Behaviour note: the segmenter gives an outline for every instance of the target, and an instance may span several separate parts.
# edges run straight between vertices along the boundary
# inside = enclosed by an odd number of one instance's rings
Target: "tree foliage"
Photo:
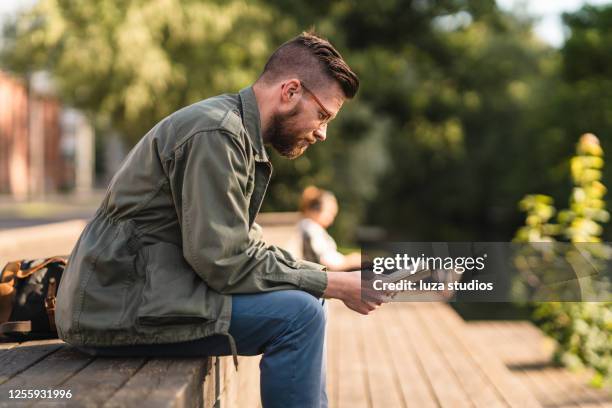
[[[12,68],[24,72],[36,69],[46,69],[52,72],[67,102],[88,110],[105,119],[132,143],[138,140],[154,123],[178,108],[212,95],[236,90],[248,85],[259,73],[269,53],[276,34],[283,32],[283,27],[274,31],[275,12],[266,6],[239,1],[137,0],[130,1],[106,0],[91,2],[78,2],[66,0],[41,0],[30,10],[23,14],[12,28],[12,39],[6,60]]]
[[[536,116],[542,116],[548,105],[545,97],[558,78],[558,58],[554,51],[538,42],[530,31],[530,21],[500,11],[493,1],[435,1],[430,2],[393,0],[382,2],[369,2],[356,7],[352,1],[331,2],[327,8],[317,2],[310,6],[302,6],[295,16],[300,26],[314,25],[340,45],[363,80],[360,95],[352,105],[366,106],[372,120],[358,122],[363,128],[342,119],[323,149],[334,143],[334,136],[353,143],[364,135],[384,131],[377,141],[384,152],[385,165],[377,168],[380,175],[366,210],[366,218],[369,223],[385,226],[394,239],[416,240],[507,239],[518,220],[513,205],[525,192],[550,182],[549,169],[555,165],[560,147],[566,140],[541,125],[533,126]],[[352,190],[361,183],[335,183],[332,187],[337,190]],[[343,194],[342,206],[356,198],[348,191]],[[539,180],[529,176],[536,171],[547,175]],[[348,156],[351,162],[350,151],[338,150],[338,157]],[[537,160],[528,160],[536,154],[540,155]]]
[[[335,232],[355,243],[355,229],[361,222],[385,227],[390,238],[410,240],[507,240],[521,221],[514,204],[527,192],[548,191],[556,200],[568,194],[570,186],[566,182],[574,135],[590,131],[601,135],[604,149],[610,148],[607,134],[612,126],[612,83],[607,62],[612,26],[610,7],[587,7],[563,18],[571,34],[562,50],[555,50],[535,39],[530,18],[501,11],[493,0],[391,0],[370,2],[270,0],[248,1],[145,0],[80,2],[65,0],[41,0],[8,28],[2,64],[21,73],[44,68],[53,73],[67,102],[91,112],[103,126],[117,130],[132,144],[166,114],[197,100],[223,92],[234,92],[254,81],[271,51],[290,37],[311,26],[334,43],[363,81],[357,99],[350,101],[330,127],[327,142],[313,146],[303,157],[290,162],[273,154],[275,174],[263,209],[269,210],[295,210],[301,188],[313,183],[337,193],[341,209]],[[609,168],[603,174],[604,181],[611,176]]]

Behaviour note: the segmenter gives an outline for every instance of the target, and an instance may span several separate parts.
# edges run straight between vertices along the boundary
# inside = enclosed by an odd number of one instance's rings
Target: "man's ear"
[[[298,79],[288,79],[281,84],[281,97],[282,101],[286,103],[290,103],[294,101],[297,96],[298,91],[301,89],[300,82]]]

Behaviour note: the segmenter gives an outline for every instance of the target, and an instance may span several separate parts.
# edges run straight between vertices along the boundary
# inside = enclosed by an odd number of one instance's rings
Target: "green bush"
[[[577,152],[570,162],[571,174],[574,186],[569,202],[569,208],[557,213],[552,197],[541,195],[527,195],[519,204],[520,209],[527,213],[525,225],[518,230],[515,237],[515,242],[548,242],[560,240],[574,243],[583,242],[600,242],[603,229],[600,225],[609,221],[609,214],[605,209],[604,196],[607,188],[601,183],[601,170],[604,164],[603,153],[598,139],[593,134],[585,134],[580,139],[577,146]],[[558,345],[555,355],[555,360],[571,368],[590,367],[596,371],[591,384],[598,386],[612,385],[612,302],[563,302],[545,302],[536,305],[533,318],[543,331],[556,340]],[[556,213],[557,223],[551,222]]]
[[[542,330],[556,340],[559,345],[555,354],[555,360],[571,368],[577,368],[586,366],[594,369],[596,373],[592,380],[592,384],[596,386],[611,385],[612,373],[612,310],[610,303],[569,303],[549,302],[539,304],[534,313],[535,320]]]

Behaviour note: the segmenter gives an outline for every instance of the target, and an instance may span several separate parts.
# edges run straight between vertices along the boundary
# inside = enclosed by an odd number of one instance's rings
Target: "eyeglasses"
[[[326,116],[322,118],[320,118],[321,122],[321,126],[323,126],[327,124],[331,119],[332,118],[332,114],[329,110],[325,108],[321,102],[313,92],[300,81],[301,86],[309,93],[320,108],[325,114]]]

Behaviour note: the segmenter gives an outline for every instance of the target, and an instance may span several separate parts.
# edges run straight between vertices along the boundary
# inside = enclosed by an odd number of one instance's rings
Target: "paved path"
[[[103,191],[97,191],[91,194],[83,195],[72,194],[70,195],[55,195],[46,197],[43,199],[34,199],[27,201],[16,201],[9,197],[0,195],[0,230],[4,230],[16,228],[27,227],[65,221],[75,219],[88,219],[92,217],[102,199]]]

